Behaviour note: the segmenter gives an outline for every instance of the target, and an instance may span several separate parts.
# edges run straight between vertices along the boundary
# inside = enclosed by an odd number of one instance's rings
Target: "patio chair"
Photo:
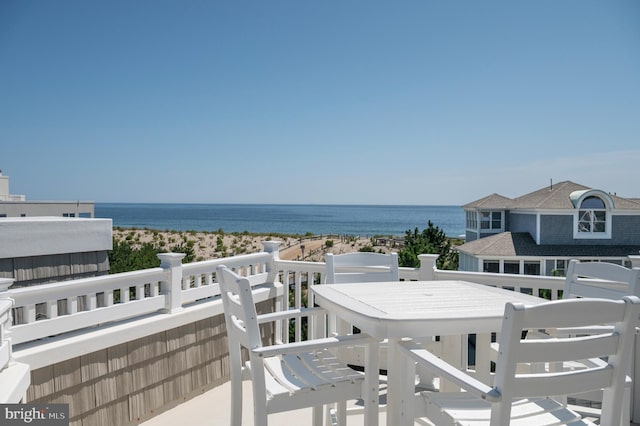
[[[639,323],[640,301],[636,296],[625,296],[623,300],[587,299],[574,299],[549,302],[534,306],[507,303],[500,338],[500,352],[496,365],[495,381],[492,387],[480,382],[411,342],[401,342],[400,351],[407,360],[406,367],[411,369],[414,361],[461,388],[466,392],[422,392],[412,400],[407,388],[407,398],[415,405],[409,408],[415,417],[426,417],[435,425],[534,425],[553,424],[590,425],[594,424],[567,407],[555,395],[567,395],[587,390],[604,389],[600,425],[620,425],[624,385],[631,355],[632,337]],[[523,331],[530,330],[597,325],[612,324],[615,329],[584,337],[569,336],[557,339],[528,337],[522,340]],[[516,369],[519,363],[537,363],[579,360],[593,357],[593,365],[580,370],[519,374]],[[607,361],[601,361],[601,356],[607,356]]]
[[[612,300],[618,300],[627,295],[633,295],[640,296],[640,269],[630,269],[620,265],[604,262],[581,262],[574,259],[569,262],[562,297],[563,299],[584,298],[600,298]],[[609,325],[601,325],[597,327],[566,328],[556,330],[532,331],[538,338],[545,337],[561,337],[572,334],[586,335],[613,328]],[[590,361],[583,360],[563,363],[556,363],[532,366],[522,365],[521,368],[523,372],[534,368],[559,369],[572,370],[586,368],[585,364]],[[591,391],[574,395],[570,397],[600,403],[602,398],[602,391]],[[627,378],[625,393],[625,411],[630,404],[630,395],[631,379]],[[496,358],[498,351],[498,343],[493,343],[492,348],[492,361]],[[588,410],[584,407],[575,406],[575,409],[586,413]],[[622,424],[628,423],[625,416]],[[596,414],[592,410],[590,414]]]
[[[329,253],[325,255],[326,269],[325,283],[329,284],[396,281],[401,285],[399,278],[399,266],[397,253],[386,254],[367,252],[356,252],[337,255]],[[365,352],[364,347],[355,345],[340,348],[337,353],[340,360],[355,368],[363,368]],[[329,333],[349,334],[353,331],[350,325],[329,316]],[[382,375],[387,370],[388,348],[388,342],[382,341],[380,347],[379,359]],[[433,389],[433,381],[434,377],[421,369],[418,372],[420,386]],[[424,347],[429,347],[432,352],[441,352],[440,343],[435,341],[434,337],[425,337],[420,341]]]
[[[313,407],[313,425],[322,425],[323,405],[339,402],[343,411],[346,400],[361,399],[364,375],[339,362],[330,350],[342,345],[356,343],[365,345],[369,339],[367,335],[336,336],[327,338],[266,346],[262,342],[260,325],[280,322],[289,318],[296,318],[325,312],[319,308],[291,310],[257,315],[250,281],[224,266],[218,266],[216,273],[220,286],[228,337],[231,374],[231,426],[240,426],[242,422],[242,379],[252,380],[254,408],[254,426],[266,426],[269,414],[309,407]],[[248,362],[242,367],[242,347],[248,354]]]
[[[369,252],[355,252],[338,255],[327,253],[325,257],[326,268],[325,281],[328,284],[399,281],[399,270],[397,253],[384,254]],[[341,360],[351,366],[362,368],[364,364],[364,348],[360,346],[341,347],[337,353]],[[354,331],[351,325],[337,319],[333,315],[328,316],[328,334],[349,334]],[[386,369],[386,342],[381,343],[380,361],[382,369]]]

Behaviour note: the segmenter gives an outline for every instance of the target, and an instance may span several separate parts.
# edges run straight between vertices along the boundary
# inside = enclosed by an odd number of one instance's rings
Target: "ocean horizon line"
[[[452,204],[383,204],[361,203],[278,203],[240,202],[147,202],[111,201],[94,201],[94,204],[115,204],[138,205],[221,205],[244,206],[318,206],[355,207],[359,206],[368,207],[451,207],[457,207],[462,208],[462,205]]]
[[[112,218],[114,227],[185,231],[212,231],[221,230],[227,233],[277,234],[300,235],[310,234],[365,235],[377,236],[386,235],[405,235],[407,230],[426,229],[429,221],[441,229],[449,236],[459,236],[465,233],[465,211],[459,206],[415,205],[313,204],[249,204],[227,203],[96,203],[95,208],[95,218]]]

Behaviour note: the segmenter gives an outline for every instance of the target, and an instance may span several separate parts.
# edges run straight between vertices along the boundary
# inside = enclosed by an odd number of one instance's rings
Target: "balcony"
[[[0,402],[69,403],[71,425],[121,425],[145,423],[149,426],[174,424],[186,420],[194,424],[225,424],[227,412],[211,408],[229,406],[229,369],[225,327],[215,270],[221,263],[258,282],[271,284],[254,286],[254,297],[260,311],[304,307],[307,283],[323,283],[325,264],[320,262],[286,261],[278,258],[278,242],[264,242],[264,252],[186,264],[181,264],[182,255],[170,253],[160,255],[161,266],[153,269],[9,290],[10,280],[0,280],[0,287],[0,373],[3,385]],[[447,271],[435,269],[435,255],[422,255],[420,268],[401,268],[401,280],[465,280],[537,295],[544,293],[555,300],[565,281],[560,277],[550,277]],[[299,323],[290,332],[288,323],[265,333],[270,340],[300,340],[304,334]],[[272,416],[270,424],[309,423],[303,411]],[[636,394],[633,401],[634,422],[640,417],[640,396]],[[488,355],[471,353],[467,368],[472,371],[475,357]],[[362,416],[350,417],[350,424],[362,424]],[[5,383],[9,383],[11,397],[4,395]],[[244,418],[251,424],[251,415]]]

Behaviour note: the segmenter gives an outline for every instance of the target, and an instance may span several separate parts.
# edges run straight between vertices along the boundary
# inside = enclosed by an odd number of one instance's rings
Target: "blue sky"
[[[2,0],[0,10],[0,169],[11,178],[11,194],[25,194],[29,200],[91,200],[100,202],[463,204],[495,192],[512,198],[560,181],[569,180],[626,197],[640,197],[640,2],[635,0],[437,1],[164,1],[54,1]]]

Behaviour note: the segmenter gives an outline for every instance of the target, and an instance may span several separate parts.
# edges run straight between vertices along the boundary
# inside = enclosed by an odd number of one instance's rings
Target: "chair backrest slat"
[[[530,329],[547,329],[561,327],[580,327],[619,322],[623,320],[624,310],[619,308],[619,304],[614,300],[581,300],[580,304],[573,303],[576,299],[566,299],[558,301],[562,309],[558,309],[555,304],[545,304],[537,305],[535,309],[527,309],[523,314],[523,319]]]
[[[330,253],[325,256],[327,269],[326,280],[327,284],[358,282],[372,282],[399,281],[399,270],[397,253],[384,254],[380,253],[364,252],[356,252],[338,255],[334,255]]]
[[[565,361],[574,361],[580,359],[599,358],[614,354],[618,344],[619,335],[616,333],[608,333],[606,334],[585,336],[580,338],[560,339],[526,339],[519,344],[514,355],[520,363],[560,362]]]
[[[626,295],[633,295],[640,296],[640,269],[636,268],[630,269],[620,265],[604,262],[580,262],[574,259],[569,262],[563,294],[563,299],[580,297],[589,298],[603,298],[615,300],[620,299]]]
[[[607,366],[584,370],[569,371],[561,373],[543,375],[536,375],[517,377],[513,384],[513,394],[517,397],[550,397],[556,395],[566,395],[579,393],[589,389],[601,389],[610,385],[613,374],[613,368]]]

